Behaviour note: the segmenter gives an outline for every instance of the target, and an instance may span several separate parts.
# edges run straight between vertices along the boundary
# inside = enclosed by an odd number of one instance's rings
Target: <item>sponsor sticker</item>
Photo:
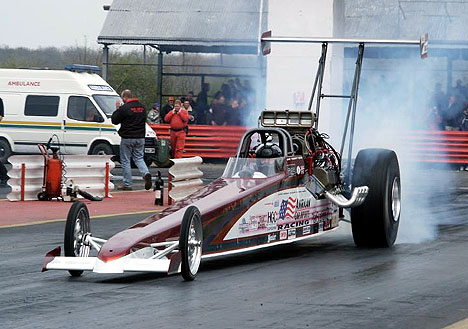
[[[287,231],[285,230],[281,231],[280,232],[280,240],[284,240],[287,239],[288,235]]]
[[[277,236],[276,233],[271,233],[273,234],[269,234],[268,237],[268,242],[276,241],[277,240]]]
[[[307,235],[310,234],[310,226],[304,226],[303,229],[303,235]]]
[[[295,239],[296,237],[296,229],[292,229],[288,230],[288,239]]]
[[[322,232],[323,230],[323,222],[321,222],[317,225],[319,225],[318,230],[318,232]]]

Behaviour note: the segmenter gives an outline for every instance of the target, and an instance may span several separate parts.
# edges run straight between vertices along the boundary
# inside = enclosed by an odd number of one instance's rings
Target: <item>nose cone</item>
[[[140,229],[136,229],[126,230],[119,233],[115,235],[106,242],[102,247],[97,257],[104,262],[108,262],[125,256],[129,254],[131,249],[137,245],[141,240],[139,233]]]

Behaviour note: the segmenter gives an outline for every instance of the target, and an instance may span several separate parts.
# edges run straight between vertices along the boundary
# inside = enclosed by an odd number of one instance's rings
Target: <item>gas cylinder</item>
[[[164,182],[161,177],[161,173],[158,169],[156,180],[155,178],[154,192],[155,190],[155,200],[154,204],[162,206],[163,204],[164,184]]]
[[[46,165],[47,167],[46,184],[46,188],[45,193],[46,191],[47,196],[51,198],[60,196],[61,194],[62,167],[62,161],[58,157],[57,153],[54,152],[53,157],[48,160]]]

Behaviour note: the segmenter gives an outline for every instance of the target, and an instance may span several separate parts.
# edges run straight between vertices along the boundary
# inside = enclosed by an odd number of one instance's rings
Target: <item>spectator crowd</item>
[[[439,83],[436,84],[431,96],[429,116],[429,129],[434,130],[461,131],[468,131],[468,86],[464,86],[461,80],[457,80],[455,87],[446,94],[442,90],[442,85]]]
[[[243,125],[243,119],[249,114],[249,109],[255,107],[255,93],[247,79],[242,84],[237,77],[236,79],[229,79],[227,83],[223,83],[220,90],[215,92],[212,97],[209,96],[210,88],[210,84],[204,83],[201,90],[195,98],[193,91],[187,92],[186,96],[180,98],[181,106],[189,113],[189,120],[188,124],[195,124],[219,126],[234,125]],[[173,95],[167,98],[167,103],[162,106],[158,103],[153,104],[152,108],[148,114],[148,123],[170,123],[165,121],[166,116],[174,107],[176,99]],[[208,98],[212,98],[211,103]]]

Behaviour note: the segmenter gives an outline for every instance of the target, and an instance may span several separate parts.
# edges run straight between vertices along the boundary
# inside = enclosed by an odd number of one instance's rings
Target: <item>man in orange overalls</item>
[[[176,99],[173,110],[167,113],[167,114],[163,119],[170,124],[171,140],[171,145],[173,153],[173,158],[182,158],[182,154],[185,144],[185,133],[184,129],[187,125],[189,118],[188,111],[181,107],[181,101]]]

